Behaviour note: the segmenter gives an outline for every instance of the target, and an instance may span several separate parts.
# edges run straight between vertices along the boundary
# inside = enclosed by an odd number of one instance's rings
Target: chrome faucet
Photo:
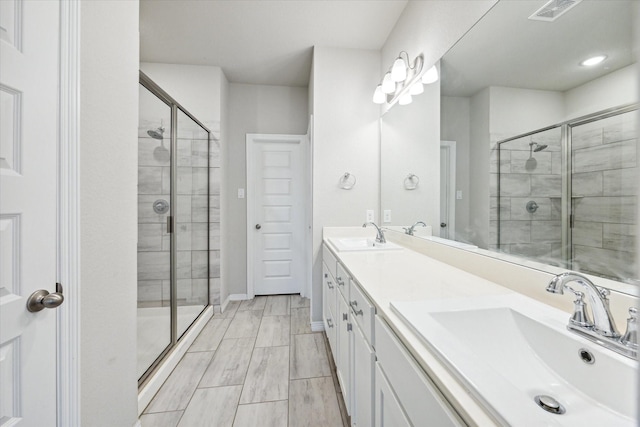
[[[609,307],[609,290],[597,287],[586,277],[580,274],[569,272],[556,275],[549,283],[546,289],[550,293],[564,294],[564,290],[568,289],[575,295],[574,312],[566,328],[608,348],[631,358],[637,358],[637,346],[636,321],[637,311],[630,309],[631,317],[628,321],[628,329],[623,338],[617,329]],[[585,294],[589,299],[593,321],[588,316],[585,309],[587,304],[583,301]],[[579,284],[579,290],[574,289],[570,284]]]
[[[424,227],[428,226],[422,221],[417,221],[417,222],[412,225],[412,226],[407,228],[405,227],[402,228],[405,230],[405,234],[412,236],[414,235],[414,230],[417,225],[421,225]]]
[[[386,243],[386,240],[382,229],[377,225],[373,222],[370,221],[363,224],[363,228],[368,227],[366,226],[370,224],[373,225],[377,230],[377,235],[375,241],[382,244]]]

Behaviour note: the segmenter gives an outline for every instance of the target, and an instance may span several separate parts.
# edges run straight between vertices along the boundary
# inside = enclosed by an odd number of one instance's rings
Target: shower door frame
[[[572,238],[573,218],[572,173],[572,134],[571,130],[575,127],[597,121],[638,110],[640,103],[631,103],[582,116],[501,140],[496,143],[498,168],[497,181],[497,249],[500,250],[501,243],[500,234],[501,219],[500,214],[501,189],[500,146],[508,142],[561,127],[561,254],[561,258],[558,262],[563,263],[562,268],[573,269],[573,249]]]
[[[210,145],[212,140],[211,131],[179,103],[143,72],[139,70],[139,83],[171,108],[170,159],[170,207],[166,225],[170,238],[170,343],[147,369],[138,380],[138,386],[140,390],[152,376],[166,357],[176,346],[180,340],[195,323],[200,319],[211,304],[210,285],[210,176]],[[177,254],[176,229],[176,217],[178,202],[177,184],[178,180],[177,148],[178,142],[178,109],[207,132],[207,239],[207,268],[207,302],[200,314],[193,320],[182,335],[178,338],[178,329]]]

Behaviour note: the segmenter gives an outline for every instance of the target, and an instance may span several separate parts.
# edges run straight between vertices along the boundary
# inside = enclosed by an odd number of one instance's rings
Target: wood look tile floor
[[[348,427],[348,422],[324,332],[312,333],[310,327],[309,300],[298,295],[259,296],[249,301],[231,302],[223,314],[213,316],[146,409],[140,419],[142,427],[202,427],[206,426],[253,427]]]

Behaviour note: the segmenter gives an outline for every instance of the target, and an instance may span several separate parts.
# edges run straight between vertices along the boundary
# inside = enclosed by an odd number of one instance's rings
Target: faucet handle
[[[637,319],[638,309],[635,307],[629,307],[629,314],[630,316],[627,320],[627,329],[625,334],[621,339],[621,343],[629,347],[636,349],[638,348],[638,324]]]
[[[594,322],[590,319],[586,310],[586,304],[584,300],[585,293],[575,290],[569,286],[564,286],[569,290],[577,297],[574,301],[574,312],[569,320],[571,324],[585,328],[590,328],[594,326]]]

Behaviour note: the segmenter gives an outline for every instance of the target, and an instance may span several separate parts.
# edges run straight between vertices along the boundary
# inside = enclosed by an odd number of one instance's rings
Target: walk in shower
[[[138,356],[137,373],[141,384],[210,303],[210,254],[213,250],[219,256],[219,247],[210,248],[210,203],[211,187],[219,188],[219,174],[210,172],[210,147],[215,145],[210,131],[171,97],[144,74],[140,73],[139,99],[138,162],[138,330],[137,352]],[[219,268],[214,272],[219,276]]]
[[[498,196],[491,199],[497,210],[497,220],[493,225],[498,250],[550,264],[627,282],[638,275],[635,269],[638,258],[636,247],[638,181],[637,138],[637,104],[606,111],[506,139],[498,142]]]

